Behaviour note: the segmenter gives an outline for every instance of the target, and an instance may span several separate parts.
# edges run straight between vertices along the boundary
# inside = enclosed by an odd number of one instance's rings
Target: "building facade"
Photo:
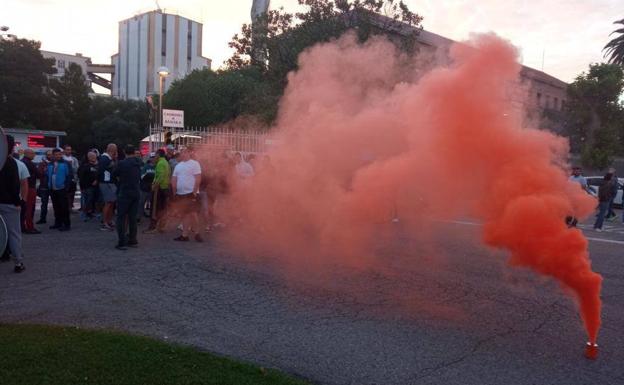
[[[211,60],[202,56],[202,24],[180,16],[169,14],[157,10],[138,15],[119,22],[119,32],[118,53],[111,57],[111,62],[115,68],[115,72],[112,78],[112,95],[124,99],[143,99],[148,95],[159,94],[159,76],[156,71],[163,65],[168,68],[169,74],[164,81],[164,92],[168,89],[172,82],[183,78],[196,69],[210,68]]]
[[[109,79],[101,76],[103,74],[107,74],[111,76],[114,72],[114,68],[112,65],[104,64],[93,64],[90,57],[83,56],[80,52],[74,55],[41,50],[41,53],[44,58],[50,58],[55,60],[54,66],[57,72],[50,76],[60,78],[65,75],[65,71],[71,63],[77,64],[82,69],[82,73],[85,77],[85,83],[91,90],[92,95],[93,93],[92,84],[96,84],[109,90],[111,89],[111,83]],[[108,95],[106,94],[96,94],[99,95]]]
[[[537,126],[559,132],[561,128],[555,118],[563,112],[567,100],[567,83],[556,78],[542,71],[526,66],[522,66],[517,83],[508,85],[507,96],[510,110],[518,110],[523,112],[525,123],[531,126]],[[450,63],[449,49],[456,42],[445,37],[423,29],[415,30],[415,27],[402,23],[394,21],[384,16],[379,16],[372,19],[373,26],[390,33],[390,38],[409,35],[417,31],[416,40],[423,65]],[[511,111],[502,111],[506,113]]]
[[[78,65],[82,68],[83,75],[85,76],[87,85],[91,88],[91,82],[88,76],[88,67],[91,62],[91,58],[86,57],[79,53],[77,53],[74,55],[54,52],[42,50],[40,51],[43,57],[49,59],[54,59],[55,61],[54,66],[57,72],[50,76],[60,78],[65,75],[65,71],[72,62]]]

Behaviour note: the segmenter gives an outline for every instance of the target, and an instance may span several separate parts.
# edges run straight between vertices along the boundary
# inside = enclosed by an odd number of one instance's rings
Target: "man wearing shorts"
[[[102,212],[103,216],[101,230],[106,231],[113,231],[114,229],[113,218],[116,199],[117,201],[117,188],[112,178],[113,172],[115,168],[117,156],[117,146],[111,143],[107,147],[106,151],[100,158],[98,165],[98,179],[99,189],[104,205]]]
[[[203,242],[199,229],[197,212],[200,211],[199,190],[201,179],[201,168],[199,163],[195,160],[191,159],[192,151],[189,147],[181,150],[180,159],[173,172],[171,182],[172,192],[180,214],[182,215],[183,228],[182,235],[174,239],[176,241],[189,241],[189,236],[191,231],[195,233],[194,238],[197,242]]]

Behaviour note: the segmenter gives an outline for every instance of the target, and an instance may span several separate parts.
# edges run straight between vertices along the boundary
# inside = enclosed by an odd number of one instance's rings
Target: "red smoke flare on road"
[[[288,266],[304,269],[326,266],[336,259],[353,268],[383,268],[383,260],[375,259],[371,250],[378,223],[389,219],[397,211],[403,225],[415,235],[428,230],[432,219],[452,219],[466,214],[484,221],[485,244],[510,251],[512,265],[525,267],[558,280],[564,287],[572,290],[578,302],[590,341],[595,342],[600,323],[600,299],[601,277],[591,270],[587,241],[579,230],[567,228],[564,220],[567,215],[586,216],[594,211],[595,201],[567,179],[565,166],[568,150],[567,141],[548,132],[523,127],[523,113],[516,103],[525,96],[519,83],[519,66],[515,48],[493,35],[478,36],[469,45],[455,45],[450,50],[451,66],[432,69],[423,75],[415,72],[387,41],[375,39],[358,46],[353,36],[348,35],[338,41],[318,46],[300,55],[300,70],[289,75],[289,83],[280,107],[276,139],[280,144],[271,154],[272,167],[260,167],[253,184],[235,192],[246,225],[239,234],[253,250],[266,249],[280,256]]]

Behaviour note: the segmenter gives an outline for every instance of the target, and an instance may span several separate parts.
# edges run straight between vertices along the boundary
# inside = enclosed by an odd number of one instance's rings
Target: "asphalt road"
[[[423,246],[415,236],[402,231],[400,223],[379,226],[379,257],[386,269],[355,272],[338,264],[320,274],[289,274],[269,257],[251,260],[229,252],[216,237],[204,244],[171,242],[174,232],[161,236],[141,236],[141,247],[123,252],[114,249],[115,234],[99,231],[96,223],[79,224],[76,217],[73,231],[62,233],[45,229],[42,235],[25,236],[26,272],[14,275],[11,264],[0,264],[0,323],[45,323],[117,329],[196,346],[213,352],[280,369],[321,384],[462,384],[539,384],[624,384],[624,236],[624,227],[617,222],[601,234],[587,230],[595,270],[603,274],[603,327],[599,336],[600,356],[596,362],[583,358],[585,335],[574,302],[552,281],[505,265],[506,254],[479,245],[479,226],[468,223],[441,223],[434,242]]]

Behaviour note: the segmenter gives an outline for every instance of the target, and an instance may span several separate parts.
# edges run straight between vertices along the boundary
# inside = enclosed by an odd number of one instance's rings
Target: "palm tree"
[[[608,63],[624,66],[624,28],[618,28],[610,34],[620,34],[611,40],[603,49],[605,52],[605,57],[609,56]],[[614,24],[620,24],[624,25],[624,19],[614,22]]]

